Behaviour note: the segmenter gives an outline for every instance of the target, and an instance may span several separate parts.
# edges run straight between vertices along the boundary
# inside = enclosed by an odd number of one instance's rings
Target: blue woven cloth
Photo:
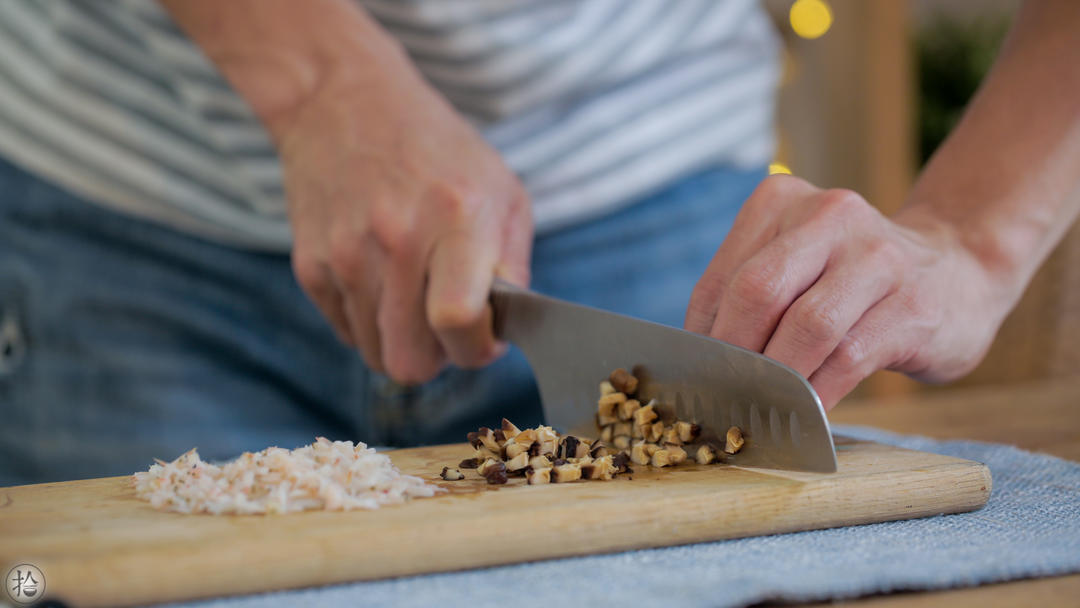
[[[846,598],[893,591],[942,589],[1018,579],[1080,572],[1080,464],[1001,445],[964,441],[944,442],[858,427],[836,428],[844,435],[984,462],[992,470],[994,485],[988,505],[977,512],[921,519],[548,561],[468,571],[255,595],[178,605],[193,608],[261,608],[311,605],[334,606],[454,606],[481,607],[664,605],[713,607],[742,606],[768,600],[804,601]]]

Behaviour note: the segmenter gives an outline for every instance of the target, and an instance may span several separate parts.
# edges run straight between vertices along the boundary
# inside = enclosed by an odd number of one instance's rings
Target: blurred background
[[[949,132],[993,60],[1020,3],[1016,0],[893,0],[878,2],[851,0],[766,0],[766,4],[786,42],[779,114],[780,142],[772,172],[791,172],[823,187],[844,187],[858,191],[887,215],[900,207],[916,173]],[[1022,301],[1004,325],[986,359],[970,376],[950,386],[976,386],[1044,380],[1080,371],[1080,228],[1075,226],[1038,273]],[[882,372],[864,382],[850,400],[941,389],[911,381],[900,374]]]

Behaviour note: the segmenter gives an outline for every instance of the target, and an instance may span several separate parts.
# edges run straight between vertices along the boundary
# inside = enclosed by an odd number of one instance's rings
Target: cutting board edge
[[[908,519],[975,510],[984,505],[991,492],[990,470],[983,464],[957,459],[957,461],[936,466],[930,471],[936,479],[955,482],[949,485],[951,507],[943,509],[928,507],[914,511],[905,511],[895,504],[890,512],[865,513],[852,517],[810,520],[778,526],[763,522],[758,529],[751,527],[691,538],[673,538],[674,542],[642,544],[634,541],[593,543],[576,549],[539,551],[510,560],[495,552],[487,558],[474,555],[467,565],[441,558],[440,562],[411,569],[392,566],[382,571],[376,569],[339,571],[323,577],[306,577],[274,586],[276,590],[295,589],[325,585],[484,568],[528,561],[564,558],[644,548],[674,546],[754,536]],[[144,604],[149,602],[180,601],[267,591],[259,576],[246,585],[219,586],[203,578],[191,588],[202,588],[203,593],[192,593],[190,588],[175,588],[164,594],[162,586],[154,585],[141,594],[129,584],[121,590],[98,586],[95,592],[73,594],[55,599],[68,599],[81,606],[119,606]],[[78,581],[86,582],[85,556],[70,558],[70,562],[45,560],[55,582],[49,590],[71,586],[94,589],[94,585],[81,585]],[[147,561],[174,562],[176,558],[163,549],[158,556],[150,555],[145,551],[129,557],[130,565],[114,559],[110,570],[117,580],[123,580],[124,571],[130,569],[145,569]],[[895,474],[868,475],[883,483],[896,484]],[[851,483],[840,483],[829,492],[843,493]],[[326,539],[311,537],[313,551]],[[75,575],[67,580],[69,571]],[[101,573],[90,578],[100,579]],[[0,562],[9,561],[0,556]]]

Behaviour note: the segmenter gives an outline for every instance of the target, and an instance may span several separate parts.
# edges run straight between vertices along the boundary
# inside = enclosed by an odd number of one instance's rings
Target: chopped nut
[[[634,439],[644,439],[647,431],[651,429],[650,425],[642,426],[636,424],[632,424],[632,428],[631,437]]]
[[[443,480],[451,481],[455,481],[459,480],[464,479],[464,475],[457,469],[451,469],[448,467],[443,467],[442,471],[440,475]]]
[[[467,433],[467,441],[473,448],[477,448],[481,446],[481,443],[479,437],[479,432],[474,431]]]
[[[664,423],[658,420],[649,426],[649,432],[645,434],[646,436],[646,440],[653,443],[657,443],[662,439],[664,430]]]
[[[613,439],[613,425],[606,425],[601,428],[600,435],[600,441],[607,443],[611,443]]]
[[[627,435],[618,435],[613,438],[612,445],[618,449],[624,450],[630,447],[631,443],[631,437]]]
[[[494,429],[493,433],[496,443],[501,447],[505,446],[507,439],[505,435],[501,429]]]
[[[650,461],[652,466],[657,467],[664,467],[674,464],[671,454],[668,449],[658,449],[653,453]]]
[[[541,426],[537,428],[537,439],[540,443],[540,454],[553,454],[558,446],[558,435],[550,426]]]
[[[527,452],[523,452],[505,463],[506,469],[510,471],[520,471],[528,466],[530,458]]]
[[[508,439],[514,438],[521,433],[520,429],[506,418],[504,417],[501,424],[501,430],[505,437]]]
[[[604,442],[599,440],[590,445],[589,455],[591,458],[596,459],[609,455],[611,451]]]
[[[501,459],[502,455],[501,450],[493,452],[481,444],[474,452],[474,458],[479,464],[489,459]]]
[[[621,435],[632,436],[632,424],[629,422],[618,422],[613,425],[613,434],[617,436]]]
[[[640,465],[646,465],[650,462],[652,455],[659,447],[655,444],[641,442],[637,442],[632,445],[630,458],[633,462]]]
[[[534,469],[550,468],[552,462],[548,456],[537,455],[530,457],[528,462],[528,466]]]
[[[612,462],[619,473],[633,473],[632,469],[629,467],[630,459],[630,455],[625,452],[620,452],[612,457]]]
[[[669,452],[669,458],[672,464],[677,465],[687,461],[688,455],[684,448],[680,445],[670,444],[666,444],[663,449]]]
[[[552,481],[555,483],[564,483],[581,479],[582,473],[580,466],[576,463],[568,463],[555,465],[552,470]]]
[[[617,416],[608,416],[597,414],[596,418],[597,426],[602,428],[603,427],[615,424],[618,420]]]
[[[459,468],[466,469],[474,469],[478,468],[479,463],[476,458],[471,458],[462,460],[459,464]]]
[[[697,424],[681,421],[677,421],[674,426],[677,432],[679,439],[682,443],[690,443],[697,439],[701,433],[701,427]]]
[[[547,484],[550,483],[552,470],[551,468],[540,468],[538,469],[532,469],[526,472],[527,485]]]
[[[528,429],[518,433],[514,438],[514,442],[526,445],[530,445],[538,439],[537,432],[535,429]]]
[[[718,461],[718,455],[716,450],[712,445],[705,444],[698,447],[695,454],[695,460],[698,464],[705,465]]]
[[[618,404],[617,409],[617,413],[619,420],[628,421],[632,419],[634,412],[638,410],[641,406],[640,402],[635,399],[629,399]]]
[[[481,427],[478,431],[478,439],[481,444],[488,449],[497,454],[501,451],[501,447],[496,438],[494,431],[487,427]]]
[[[633,415],[634,422],[640,425],[644,425],[652,422],[658,418],[658,414],[655,410],[655,399],[646,405],[636,410]]]
[[[576,437],[571,435],[566,435],[562,440],[559,447],[558,455],[564,458],[579,458],[588,455],[589,449],[589,445]]]
[[[614,371],[609,378],[609,381],[615,389],[628,395],[632,395],[637,390],[638,384],[638,379],[624,369],[620,368]]]
[[[488,465],[487,462],[480,470],[482,476],[486,478],[488,484],[497,485],[507,483],[508,478],[506,465],[500,461],[493,461],[493,464]]]
[[[600,395],[603,396],[611,394],[616,392],[616,390],[612,384],[607,380],[605,380],[600,383]]]
[[[588,479],[595,480],[612,480],[618,471],[617,467],[613,464],[613,456],[605,456],[591,462],[590,464],[581,466],[582,476]]]
[[[511,460],[520,454],[528,454],[529,446],[512,441],[506,444],[504,448],[504,456],[507,460]]]
[[[598,413],[602,416],[615,416],[617,406],[627,400],[626,394],[620,392],[610,393],[599,398],[598,403]]]
[[[673,426],[665,427],[660,443],[669,444],[674,444],[679,445],[681,442],[677,429]]]
[[[527,453],[528,453],[530,457],[533,457],[541,455],[541,445],[539,441],[534,441],[529,445]]]
[[[729,454],[734,454],[741,450],[744,444],[744,439],[741,430],[736,426],[731,426],[726,433],[726,443],[724,451]]]

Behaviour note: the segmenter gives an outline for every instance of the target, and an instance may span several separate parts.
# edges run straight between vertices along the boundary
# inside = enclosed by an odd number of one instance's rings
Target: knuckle
[[[817,345],[834,341],[841,330],[841,326],[838,311],[827,303],[819,302],[812,302],[793,310],[796,331],[806,345]]]
[[[862,370],[868,360],[870,355],[865,346],[860,340],[850,337],[845,337],[837,346],[830,358],[833,360],[833,366],[844,372],[848,372]]]
[[[837,188],[824,191],[821,195],[818,210],[819,215],[827,217],[846,216],[862,211],[867,204],[859,194],[849,189]]]
[[[778,272],[773,269],[764,267],[743,268],[736,274],[730,287],[731,296],[750,310],[771,309],[777,306],[784,294],[786,281],[782,272]]]
[[[373,205],[370,218],[370,235],[379,246],[383,250],[394,254],[408,250],[413,243],[415,230],[412,216],[405,210],[405,206],[400,206],[386,203]]]
[[[475,206],[471,198],[464,193],[463,189],[446,183],[438,183],[430,186],[427,195],[427,203],[443,221],[453,224],[461,224],[472,214]]]
[[[356,283],[363,272],[363,241],[361,237],[351,232],[337,233],[331,237],[329,247],[329,267],[337,278],[345,285],[352,285]]]
[[[775,174],[766,177],[759,184],[748,202],[751,204],[771,206],[818,190],[812,184],[796,176],[784,174]]]
[[[432,307],[428,312],[428,321],[433,330],[437,332],[443,332],[466,329],[476,324],[481,319],[484,311],[482,307],[478,308],[462,303],[441,303]]]

